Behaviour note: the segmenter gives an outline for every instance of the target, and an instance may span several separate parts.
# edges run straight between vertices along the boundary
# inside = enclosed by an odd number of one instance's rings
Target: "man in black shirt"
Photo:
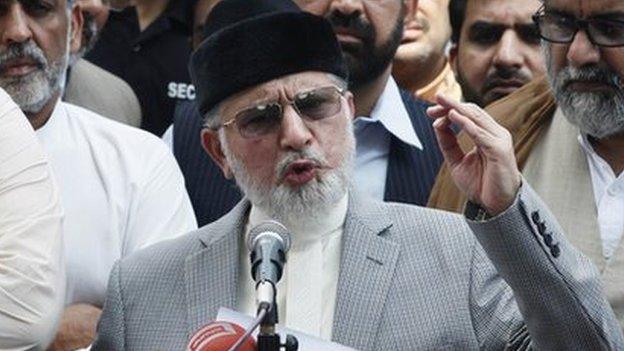
[[[136,0],[134,5],[121,11],[111,10],[108,20],[101,33],[99,41],[86,57],[90,61],[125,80],[133,89],[137,95],[141,104],[143,118],[141,127],[160,136],[171,123],[175,105],[178,100],[193,100],[195,96],[195,89],[190,83],[187,66],[191,50],[190,39],[192,27],[192,12],[196,0]]]

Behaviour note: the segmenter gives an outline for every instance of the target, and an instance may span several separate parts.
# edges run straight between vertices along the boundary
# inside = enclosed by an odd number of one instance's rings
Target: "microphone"
[[[284,265],[286,261],[286,254],[290,248],[291,244],[290,235],[285,227],[278,222],[270,220],[261,223],[251,230],[247,238],[246,245],[250,252],[251,268],[251,274],[256,284],[256,295],[259,308],[264,308],[268,311],[274,305],[276,291],[275,286],[281,278]]]
[[[241,338],[245,335],[245,330],[237,324],[223,321],[217,321],[209,324],[203,327],[194,334],[187,347],[187,351],[227,351]],[[242,351],[256,351],[257,347],[253,337],[249,336],[245,340],[237,350]]]

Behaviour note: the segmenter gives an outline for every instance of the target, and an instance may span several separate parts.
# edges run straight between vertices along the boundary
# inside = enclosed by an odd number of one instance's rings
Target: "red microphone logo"
[[[227,322],[218,321],[208,324],[196,332],[188,343],[187,351],[227,351],[245,334],[245,330],[239,325]],[[239,349],[241,351],[256,351],[256,344],[252,337],[248,337]]]

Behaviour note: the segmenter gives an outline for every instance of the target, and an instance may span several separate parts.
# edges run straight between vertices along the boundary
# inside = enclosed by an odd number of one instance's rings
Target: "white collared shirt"
[[[389,158],[391,136],[395,136],[403,142],[423,151],[423,146],[415,131],[401,97],[399,89],[395,81],[390,77],[382,94],[375,105],[370,117],[360,116],[355,120],[355,133],[357,144],[356,163],[354,177],[354,187],[378,200],[384,199],[386,181]]]
[[[185,188],[182,174],[172,154],[160,139],[146,132],[112,121],[85,109],[59,101],[46,124],[36,132],[48,155],[61,190],[62,202],[66,212],[64,238],[67,273],[67,287],[66,304],[88,303],[99,307],[103,305],[110,271],[115,261],[151,244],[189,232],[197,227],[192,207]]]
[[[277,300],[280,325],[326,340],[331,340],[337,291],[337,287],[341,253],[341,241],[348,204],[348,196],[346,195],[328,211],[328,215],[313,221],[303,221],[296,226],[286,224],[291,234],[292,243],[284,269],[283,277],[277,285]],[[256,314],[255,286],[250,273],[251,268],[248,251],[241,247],[240,265],[241,269],[238,286],[238,311],[252,316]],[[254,205],[251,210],[245,233],[261,222],[270,218]]]
[[[586,136],[579,136],[579,141],[587,157],[592,181],[597,211],[603,250],[603,254],[607,259],[611,258],[619,245],[624,234],[624,172],[617,176],[607,162],[596,153]]]

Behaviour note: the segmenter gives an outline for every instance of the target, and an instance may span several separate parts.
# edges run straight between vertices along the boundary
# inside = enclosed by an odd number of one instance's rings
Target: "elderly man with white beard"
[[[71,350],[88,345],[95,333],[95,328],[104,300],[107,278],[114,261],[152,243],[179,235],[196,228],[195,218],[185,190],[181,173],[173,157],[162,142],[148,133],[111,121],[92,112],[61,101],[70,52],[76,52],[80,46],[82,16],[79,7],[71,0],[0,0],[0,85],[11,96],[28,118],[47,154],[60,187],[65,216],[63,235],[65,249],[67,280],[66,308],[62,317],[59,332],[52,349]]]
[[[546,0],[534,17],[543,40],[542,46],[546,61],[548,75],[487,109],[499,122],[509,128],[515,141],[514,147],[518,163],[526,179],[550,208],[568,235],[569,240],[594,262],[600,271],[608,298],[620,323],[624,327],[624,229],[624,84],[624,2],[617,0],[583,1],[559,0]],[[448,170],[442,169],[429,204],[438,208],[460,211],[464,199],[458,195]],[[465,135],[459,137],[465,147],[470,145],[469,136]],[[548,230],[543,230],[545,236],[550,239]]]
[[[564,233],[521,176],[515,162],[510,135],[479,108],[439,96],[437,106],[429,109],[444,156],[460,189],[470,197],[464,217],[403,204],[385,203],[360,195],[350,184],[354,151],[353,96],[346,88],[347,67],[329,21],[301,11],[289,0],[221,0],[206,20],[208,37],[194,53],[190,66],[192,78],[197,87],[198,107],[205,119],[203,145],[227,177],[233,177],[246,196],[233,210],[219,220],[185,236],[152,246],[118,262],[111,274],[105,306],[93,350],[185,350],[191,335],[216,318],[219,307],[233,308],[252,315],[256,313],[255,283],[250,276],[249,254],[244,248],[245,237],[257,225],[268,219],[281,221],[292,233],[292,246],[275,296],[281,324],[296,330],[362,350],[400,350],[445,349],[475,350],[526,349],[606,350],[624,348],[624,336],[601,291],[597,270],[567,242]],[[451,123],[461,126],[478,145],[466,154],[459,149]],[[542,226],[552,233],[553,242],[546,242],[539,231]],[[531,220],[540,217],[539,226]]]

